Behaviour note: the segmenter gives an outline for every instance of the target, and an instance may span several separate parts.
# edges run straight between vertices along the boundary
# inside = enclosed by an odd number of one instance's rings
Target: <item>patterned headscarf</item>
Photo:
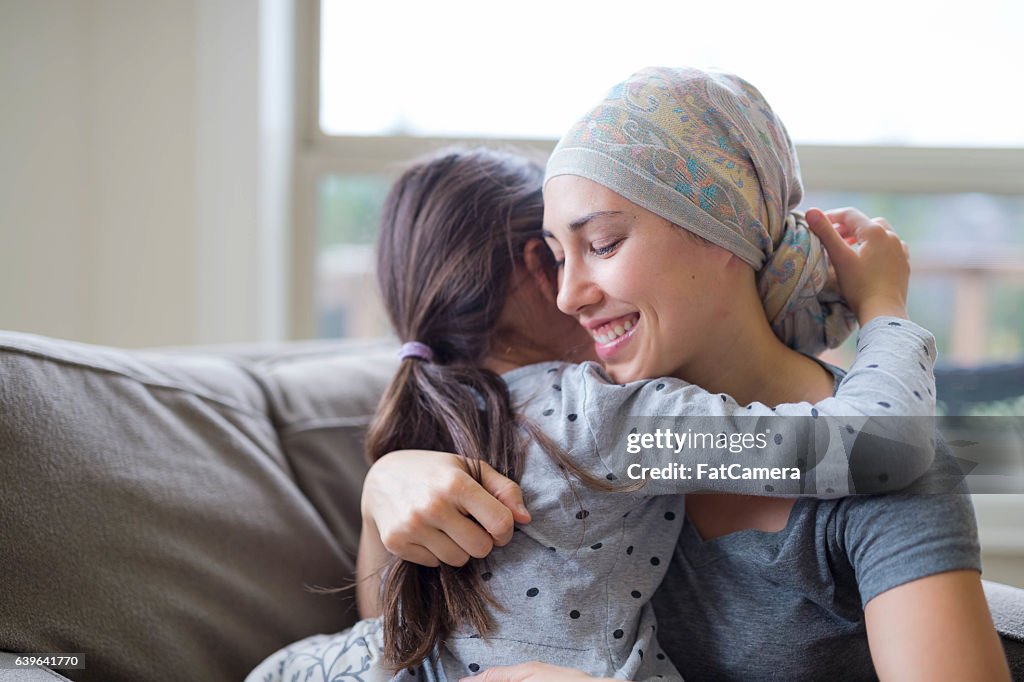
[[[646,68],[616,86],[563,136],[548,162],[545,181],[559,175],[577,175],[601,184],[636,204],[735,254],[754,268],[760,297],[775,334],[790,347],[812,355],[840,344],[851,332],[857,320],[839,293],[835,274],[817,237],[810,232],[802,214],[793,210],[803,197],[795,148],[781,122],[755,87],[732,74],[688,68]]]

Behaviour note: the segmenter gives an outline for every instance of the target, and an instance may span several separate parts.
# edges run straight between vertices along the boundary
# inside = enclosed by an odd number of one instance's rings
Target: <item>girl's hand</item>
[[[824,212],[817,209],[808,210],[806,216],[809,228],[821,240],[835,268],[842,293],[857,316],[861,327],[877,316],[893,316],[907,318],[906,303],[910,271],[909,257],[907,247],[884,218],[870,219],[852,207]]]
[[[384,547],[393,555],[418,564],[435,567],[442,563],[462,567],[471,557],[484,558],[496,546],[502,546],[511,541],[514,523],[529,523],[530,516],[524,505],[520,486],[485,463],[481,463],[482,485],[472,477],[463,458],[449,453],[415,450],[390,452],[372,465],[364,482],[361,506],[365,527],[376,528]]]
[[[462,678],[458,682],[557,682],[577,680],[589,680],[593,681],[600,678],[594,678],[580,671],[568,668],[564,668],[535,661],[511,666],[492,667],[472,677]]]

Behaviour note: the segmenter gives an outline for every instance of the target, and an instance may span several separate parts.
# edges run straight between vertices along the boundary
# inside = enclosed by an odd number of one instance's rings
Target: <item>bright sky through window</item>
[[[955,3],[914,0],[864,0],[857,2],[730,0],[720,3],[666,3],[659,0],[631,0],[625,3],[567,0],[523,0],[503,3],[460,0],[373,3],[323,0],[321,23],[321,126],[328,135],[413,135],[556,138],[612,84],[638,68],[650,65],[717,66],[745,77],[766,95],[798,143],[969,146],[1024,146],[1024,92],[1020,75],[1024,62],[1020,36],[1024,28],[1024,3],[1019,0],[977,0]]]

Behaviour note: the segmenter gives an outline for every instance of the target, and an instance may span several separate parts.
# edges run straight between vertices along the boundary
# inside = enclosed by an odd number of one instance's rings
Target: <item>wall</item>
[[[0,110],[0,276],[0,328],[125,347],[284,338],[285,253],[292,140],[290,111],[291,53],[290,3],[278,0],[256,3],[243,0],[92,0],[4,0],[0,5],[0,89],[6,102]]]

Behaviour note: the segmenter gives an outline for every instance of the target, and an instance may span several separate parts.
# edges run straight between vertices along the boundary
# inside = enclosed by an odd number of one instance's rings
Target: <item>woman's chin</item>
[[[596,351],[595,351],[593,343],[584,343],[572,349],[571,362],[580,363],[587,361],[599,362],[600,360]]]
[[[605,365],[605,371],[615,383],[624,384],[646,378],[648,378],[635,363],[621,362],[623,363],[609,363]]]

